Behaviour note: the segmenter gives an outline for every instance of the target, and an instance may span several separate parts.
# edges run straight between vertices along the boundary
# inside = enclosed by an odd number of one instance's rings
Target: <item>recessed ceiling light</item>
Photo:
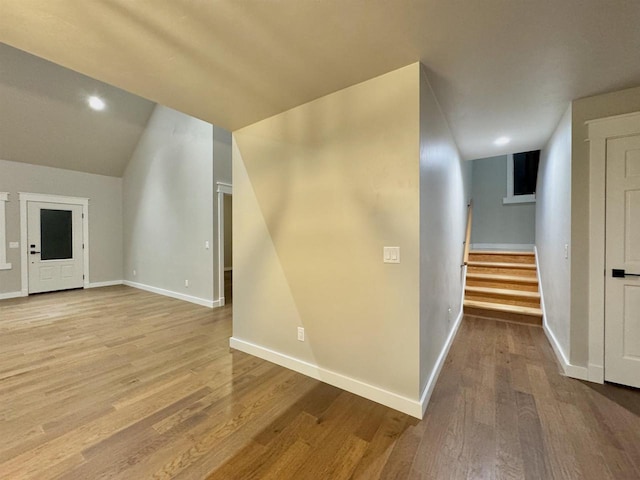
[[[100,98],[96,96],[90,96],[88,99],[88,103],[90,107],[94,110],[100,111],[105,109],[106,105],[104,101]]]
[[[500,146],[508,144],[511,140],[509,137],[503,136],[498,138],[494,141],[494,143],[495,145]]]

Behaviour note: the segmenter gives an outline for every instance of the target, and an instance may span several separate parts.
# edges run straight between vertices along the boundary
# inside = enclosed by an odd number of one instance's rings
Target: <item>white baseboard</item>
[[[460,310],[458,315],[437,360],[421,396],[420,400],[421,410],[421,418],[423,417],[433,392],[449,351],[454,340],[460,325],[464,316],[464,291],[466,283],[466,278],[467,266],[463,266],[462,277],[461,297],[460,304]]]
[[[25,296],[22,291],[18,291],[14,292],[0,293],[0,300],[2,300],[16,298]]]
[[[111,281],[97,282],[92,282],[88,284],[86,288],[97,288],[110,286],[121,285],[123,284],[123,280],[115,280]]]
[[[537,247],[534,247],[537,277],[540,296],[541,309],[543,313],[543,330],[553,349],[557,359],[565,375],[569,377],[584,380],[589,380],[589,370],[585,367],[577,366],[571,364],[559,343],[555,335],[549,326],[547,316],[542,282],[538,256]]]
[[[534,244],[509,244],[487,243],[471,243],[471,250],[493,250],[516,251],[527,251],[529,252],[534,250]]]
[[[212,308],[219,306],[219,300],[209,300],[180,293],[167,290],[160,288],[138,283],[124,280],[122,284],[132,287],[158,294],[181,300],[207,307]]]
[[[422,418],[423,411],[420,402],[366,383],[344,375],[270,349],[231,336],[230,341],[230,347],[236,349],[279,365],[368,399],[417,418]]]

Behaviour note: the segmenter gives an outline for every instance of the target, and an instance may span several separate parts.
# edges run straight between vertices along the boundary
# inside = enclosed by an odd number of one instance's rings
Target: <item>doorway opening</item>
[[[233,267],[232,260],[232,186],[228,184],[217,182],[217,189],[218,211],[218,293],[219,305],[223,306],[228,303],[230,304],[232,300]]]

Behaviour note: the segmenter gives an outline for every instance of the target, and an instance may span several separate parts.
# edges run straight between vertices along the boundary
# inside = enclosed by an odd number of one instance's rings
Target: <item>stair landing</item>
[[[542,325],[542,314],[534,252],[486,251],[471,251],[469,257],[465,290],[464,310],[465,314],[475,316],[540,326]]]

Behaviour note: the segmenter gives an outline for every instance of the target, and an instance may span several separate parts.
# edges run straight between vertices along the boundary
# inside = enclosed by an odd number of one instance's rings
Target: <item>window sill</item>
[[[503,197],[503,204],[517,204],[534,203],[536,202],[536,198],[535,194],[531,195],[521,195],[509,197]]]

